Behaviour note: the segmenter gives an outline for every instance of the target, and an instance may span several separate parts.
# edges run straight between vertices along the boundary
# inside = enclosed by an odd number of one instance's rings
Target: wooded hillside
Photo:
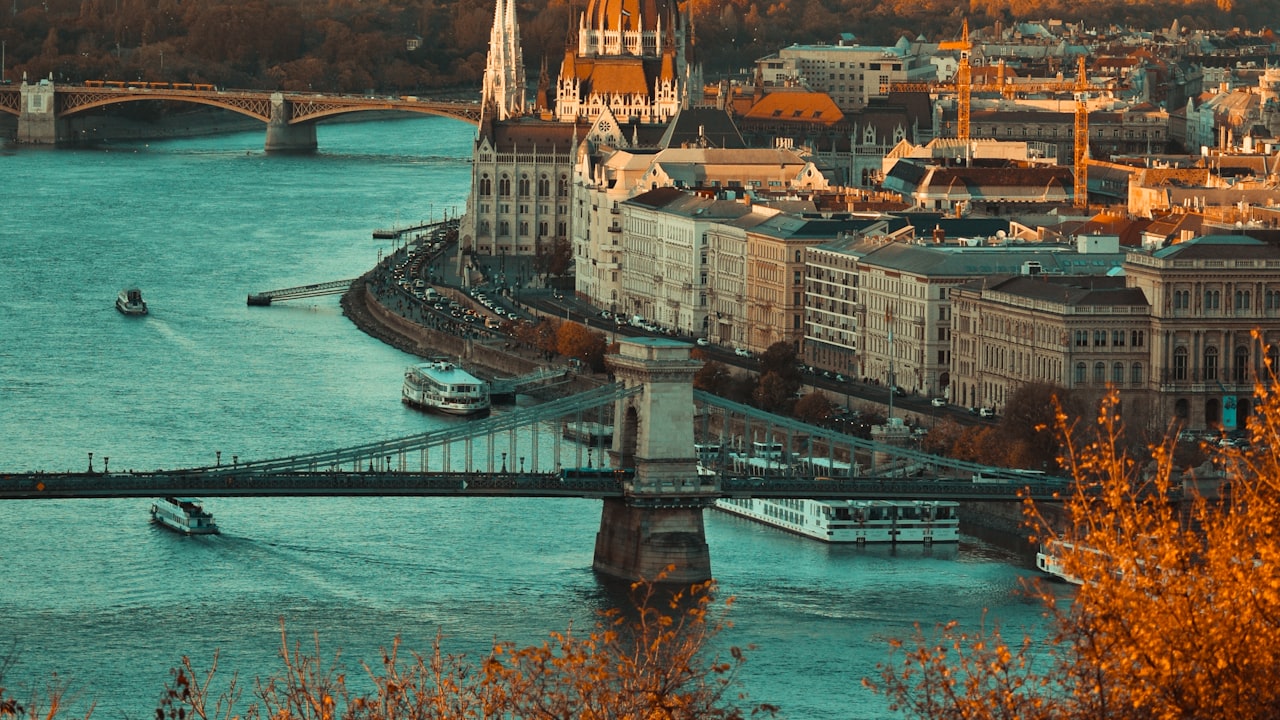
[[[409,93],[454,85],[480,84],[493,14],[492,3],[455,0],[11,0],[0,14],[0,38],[6,46],[6,78],[17,81],[25,70],[32,79],[53,73],[56,80],[113,79],[206,82],[228,87],[355,92]],[[840,33],[852,33],[864,44],[893,44],[899,37],[954,38],[966,16],[973,27],[1051,17],[1073,22],[1085,17],[1092,27],[1117,23],[1146,28],[1166,27],[1177,17],[1185,28],[1260,28],[1280,14],[1280,0],[1073,0],[871,0],[687,0],[692,3],[698,55],[710,78],[747,67],[756,59],[791,43],[834,42]],[[528,76],[536,79],[544,57],[552,76],[558,70],[569,25],[586,4],[585,0],[523,0],[518,10]]]

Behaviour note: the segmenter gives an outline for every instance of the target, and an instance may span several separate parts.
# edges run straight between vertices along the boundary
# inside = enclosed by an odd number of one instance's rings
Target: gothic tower
[[[482,103],[486,114],[492,119],[505,120],[520,116],[525,110],[526,81],[518,26],[515,14],[515,0],[496,0],[494,20],[482,89]]]
[[[576,29],[576,46],[567,47],[557,84],[555,114],[560,121],[592,120],[607,108],[622,123],[658,124],[668,121],[687,105],[691,78],[687,54],[689,35],[687,17],[677,9],[676,0],[591,0]]]

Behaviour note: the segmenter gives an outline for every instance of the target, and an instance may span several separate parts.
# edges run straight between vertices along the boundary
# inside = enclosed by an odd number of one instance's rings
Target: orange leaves
[[[1256,389],[1256,413],[1250,418],[1251,449],[1217,451],[1213,466],[1217,474],[1188,485],[1174,464],[1172,440],[1150,448],[1150,461],[1141,462],[1127,449],[1116,396],[1107,397],[1098,412],[1096,426],[1069,427],[1060,413],[1057,427],[1065,448],[1059,462],[1076,481],[1064,504],[1068,524],[1054,527],[1028,501],[1027,514],[1040,541],[1057,540],[1066,573],[1084,581],[1068,607],[1059,609],[1055,593],[1038,586],[1031,591],[1044,605],[1051,624],[1043,648],[1032,654],[1032,639],[1008,644],[996,630],[965,633],[950,623],[929,639],[919,632],[913,642],[890,644],[896,664],[881,664],[882,680],[869,684],[910,716],[924,718],[1181,718],[1192,717],[1273,718],[1280,709],[1280,687],[1272,681],[1280,658],[1280,461],[1280,388],[1273,381]]]
[[[633,608],[607,612],[591,633],[552,632],[542,644],[524,647],[496,640],[488,654],[477,663],[442,653],[442,637],[437,635],[429,655],[413,654],[410,661],[401,660],[399,639],[381,653],[380,668],[363,667],[374,690],[361,694],[353,693],[335,655],[332,664],[323,665],[318,638],[313,653],[290,648],[282,628],[282,672],[256,682],[256,701],[242,711],[234,707],[239,697],[233,677],[230,695],[221,696],[210,713],[205,712],[213,670],[202,685],[186,658],[167,689],[157,720],[360,720],[487,720],[491,718],[559,718],[577,720],[659,719],[666,720],[732,719],[746,717],[733,701],[741,701],[746,695],[731,695],[736,669],[747,659],[741,648],[731,647],[728,659],[706,656],[708,641],[725,627],[713,618],[714,584],[706,583],[680,589],[640,582],[632,587]],[[778,709],[763,705],[752,709],[752,715],[772,715]],[[0,717],[12,713],[0,702]]]

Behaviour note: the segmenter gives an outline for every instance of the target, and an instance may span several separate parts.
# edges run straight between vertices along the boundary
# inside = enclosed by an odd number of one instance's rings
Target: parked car
[[[702,346],[704,347],[710,344],[707,338],[703,338],[699,337],[701,338],[697,338],[696,343],[698,346]]]
[[[735,355],[742,357],[751,357],[751,353],[749,350],[742,348],[735,348],[734,351]]]
[[[978,409],[978,415],[983,418],[992,418],[996,415],[994,409],[986,407],[982,407]]]
[[[946,398],[936,397],[931,399],[931,403],[933,407],[945,407],[947,403],[945,399]]]

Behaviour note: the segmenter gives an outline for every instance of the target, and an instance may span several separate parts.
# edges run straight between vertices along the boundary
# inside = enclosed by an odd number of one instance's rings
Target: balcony
[[[620,225],[614,224],[607,228],[608,233],[621,233],[622,229]]]

